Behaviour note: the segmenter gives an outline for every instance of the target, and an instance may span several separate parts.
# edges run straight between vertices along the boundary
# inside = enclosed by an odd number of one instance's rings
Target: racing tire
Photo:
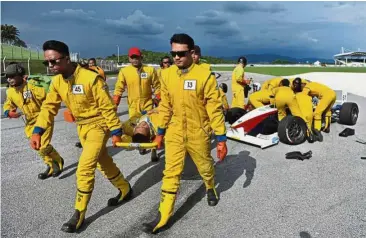
[[[295,116],[286,116],[286,117],[282,119],[279,123],[278,128],[278,135],[280,142],[290,145],[297,145],[301,144],[306,141],[307,133],[307,126],[305,122],[302,118]]]
[[[247,113],[246,112],[243,108],[230,108],[227,112],[225,116],[225,121],[230,123],[229,124],[231,125],[237,121],[240,118]]]
[[[339,118],[338,123],[346,125],[355,125],[357,121],[359,112],[359,109],[357,104],[352,102],[345,102],[344,104],[343,102],[341,109],[339,113]]]

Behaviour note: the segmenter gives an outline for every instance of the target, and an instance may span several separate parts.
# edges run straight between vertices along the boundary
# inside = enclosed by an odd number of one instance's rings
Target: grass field
[[[1,58],[2,60],[5,56],[6,58],[6,60],[25,60],[29,58],[30,58],[33,60],[43,59],[43,51],[31,50],[25,48],[14,46],[3,44],[1,44]]]
[[[313,72],[349,72],[362,73],[366,73],[366,67],[312,67],[246,67],[244,72],[249,72],[270,75],[279,76],[283,76],[299,74]],[[234,67],[212,67],[213,72],[214,71],[233,71]]]

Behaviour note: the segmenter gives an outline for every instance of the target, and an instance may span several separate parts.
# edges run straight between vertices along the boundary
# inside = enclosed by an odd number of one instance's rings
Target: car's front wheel
[[[280,141],[285,144],[294,145],[302,144],[306,140],[307,134],[307,126],[305,122],[302,118],[288,115],[279,122],[278,129],[278,136]]]

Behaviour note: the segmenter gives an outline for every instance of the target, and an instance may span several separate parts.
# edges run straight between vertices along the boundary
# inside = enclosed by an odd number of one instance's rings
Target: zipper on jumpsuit
[[[186,110],[184,102],[184,80],[185,76],[181,71],[180,79],[181,83],[180,81],[181,85],[183,81],[183,84],[181,88],[181,91],[183,87],[182,99],[181,97],[182,103],[182,116],[183,121],[182,122],[183,140],[184,144],[187,144],[188,140],[187,133],[187,125]]]

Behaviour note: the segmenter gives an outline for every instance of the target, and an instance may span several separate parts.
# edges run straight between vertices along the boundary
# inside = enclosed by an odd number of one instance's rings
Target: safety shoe
[[[323,130],[324,133],[330,133],[330,126],[329,126],[325,128]]]
[[[323,136],[320,131],[319,131],[315,129],[313,130],[314,136],[316,141],[322,142],[323,140]]]
[[[139,153],[140,155],[144,155],[148,153],[149,152],[145,149],[139,149]]]
[[[148,223],[144,223],[142,224],[142,228],[143,232],[150,234],[156,234],[160,232],[164,229],[165,229],[165,225],[161,226],[162,227],[157,228],[159,223],[160,223],[161,219],[161,213],[159,212],[156,218],[152,221]]]
[[[82,225],[85,219],[85,210],[84,212],[80,212],[80,211],[76,209],[73,215],[70,219],[70,220],[63,224],[61,230],[68,233],[75,233]]]
[[[54,161],[53,162],[53,171],[52,176],[55,177],[59,176],[63,171],[63,168],[64,162],[63,158],[60,157],[60,165],[58,162]]]
[[[52,176],[51,168],[48,164],[46,170],[42,173],[40,173],[38,174],[38,178],[42,180],[46,179]]]
[[[129,183],[129,190],[126,195],[123,196],[123,194],[121,190],[119,188],[119,194],[115,197],[109,199],[108,202],[108,206],[116,206],[131,199],[133,191]]]
[[[76,144],[75,142],[75,147],[82,148],[82,146],[81,142],[77,142]]]
[[[207,201],[209,206],[216,206],[218,203],[218,198],[215,188],[211,189],[208,189],[207,192]]]

